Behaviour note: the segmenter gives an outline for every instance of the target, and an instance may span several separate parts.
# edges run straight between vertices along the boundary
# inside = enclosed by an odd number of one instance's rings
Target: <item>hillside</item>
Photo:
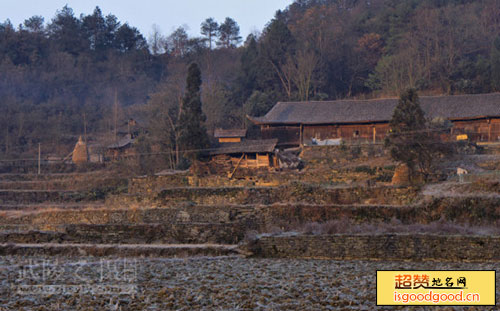
[[[85,129],[91,138],[112,132],[117,123],[132,116],[142,116],[150,128],[148,141],[161,141],[164,151],[175,150],[175,126],[183,92],[187,65],[192,62],[199,62],[203,76],[202,98],[208,129],[246,126],[245,114],[262,115],[278,100],[318,100],[356,97],[361,98],[397,95],[408,86],[416,87],[422,94],[484,93],[500,91],[500,3],[495,0],[406,0],[402,1],[382,0],[368,1],[346,0],[298,0],[277,13],[261,33],[253,35],[238,43],[238,27],[234,27],[233,41],[222,41],[216,47],[208,44],[206,37],[190,38],[182,27],[167,35],[159,33],[149,40],[134,27],[122,22],[112,14],[105,15],[98,7],[92,14],[78,16],[66,5],[49,22],[36,15],[17,27],[6,21],[0,25],[0,141],[0,153],[4,159],[24,153],[34,154],[39,141],[50,152],[65,156]],[[168,115],[172,121],[167,125],[163,121]]]

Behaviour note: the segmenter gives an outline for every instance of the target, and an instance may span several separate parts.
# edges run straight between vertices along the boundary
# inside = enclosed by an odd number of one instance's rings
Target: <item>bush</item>
[[[188,159],[184,157],[182,157],[179,162],[180,163],[176,165],[176,170],[188,170],[191,165],[191,161]]]
[[[359,173],[366,173],[370,175],[375,175],[377,170],[375,169],[377,168],[372,168],[368,166],[364,165],[362,166],[358,166],[354,168],[354,172]]]
[[[351,149],[351,155],[353,159],[355,159],[359,158],[359,155],[360,157],[362,151],[360,146],[352,146]]]

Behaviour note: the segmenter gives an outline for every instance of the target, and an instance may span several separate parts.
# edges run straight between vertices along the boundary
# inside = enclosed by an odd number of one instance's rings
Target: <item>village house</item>
[[[140,121],[136,118],[130,118],[121,124],[116,130],[116,141],[106,147],[105,156],[106,160],[115,161],[124,158],[129,158],[137,155],[137,152],[134,146],[134,144],[138,136],[146,131],[145,125],[145,121]]]
[[[135,141],[131,134],[127,134],[119,140],[111,145],[107,146],[106,158],[112,161],[115,161],[129,156],[133,156],[137,154],[135,149],[133,145]]]
[[[378,142],[384,139],[389,130],[389,124],[394,110],[399,101],[395,98],[390,99],[352,100],[293,102],[278,102],[264,117],[248,117],[253,123],[260,126],[263,139],[278,138],[278,146],[282,148],[311,144],[313,140],[318,141],[337,139],[348,141],[367,142]],[[450,133],[452,139],[467,139],[474,142],[493,142],[500,141],[500,92],[490,94],[445,96],[420,96],[420,104],[428,119],[442,118],[451,121],[452,125]]]

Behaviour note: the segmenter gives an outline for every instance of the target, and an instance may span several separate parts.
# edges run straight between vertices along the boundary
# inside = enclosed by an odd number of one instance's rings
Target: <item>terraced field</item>
[[[94,257],[74,257],[70,258],[48,257],[18,257],[9,256],[0,258],[0,310],[289,310],[431,310],[431,307],[376,307],[375,274],[378,269],[495,269],[496,264],[444,263],[416,263],[392,262],[262,259],[244,259],[235,257],[168,259],[108,259],[104,261]],[[497,310],[497,307],[443,307],[438,310]],[[46,269],[52,272],[51,277],[45,280]],[[497,275],[497,296],[500,290]],[[116,293],[109,294],[111,287]]]
[[[499,219],[497,198],[461,198],[456,201],[444,199],[424,201],[417,189],[392,187],[384,185],[375,187],[314,185],[297,183],[270,187],[163,187],[151,191],[123,193],[123,181],[95,174],[87,175],[68,174],[55,176],[0,175],[0,311],[7,310],[406,310],[402,308],[375,307],[375,270],[383,269],[495,269],[495,264],[425,263],[245,258],[252,249],[244,247],[260,234],[293,230],[307,224],[316,224],[334,220],[340,223],[345,217],[359,224],[396,219],[402,225],[418,221],[424,223],[438,220],[444,215],[452,221]],[[440,310],[466,310],[461,308],[444,308]],[[425,308],[407,308],[407,310],[429,310]],[[467,310],[496,310],[483,308]]]

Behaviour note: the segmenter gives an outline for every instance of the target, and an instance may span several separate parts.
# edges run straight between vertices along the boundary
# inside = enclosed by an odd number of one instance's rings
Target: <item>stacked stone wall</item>
[[[421,235],[339,235],[272,237],[261,237],[252,247],[253,255],[269,258],[306,258],[348,260],[397,260],[426,261],[430,260],[443,261],[500,261],[500,237],[465,236]]]

